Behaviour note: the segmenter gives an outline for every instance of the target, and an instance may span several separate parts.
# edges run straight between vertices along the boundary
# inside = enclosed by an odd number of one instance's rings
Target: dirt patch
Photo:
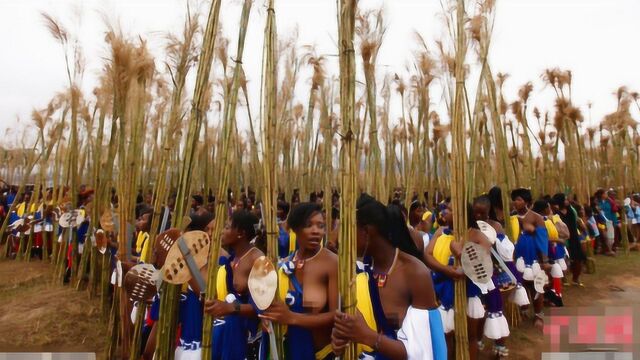
[[[100,316],[98,299],[90,300],[86,292],[76,290],[68,286],[52,285],[53,266],[37,260],[28,263],[14,260],[5,260],[0,262],[0,352],[94,352],[102,355],[106,345],[107,321]]]

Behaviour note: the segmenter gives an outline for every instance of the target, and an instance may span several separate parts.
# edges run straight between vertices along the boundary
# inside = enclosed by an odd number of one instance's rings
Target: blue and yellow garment
[[[137,235],[135,246],[135,250],[133,254],[134,256],[139,257],[139,261],[146,263],[148,244],[149,234],[143,231],[139,231]]]
[[[202,326],[203,320],[202,303],[198,295],[190,288],[186,286],[180,295],[179,310],[180,336],[180,346],[184,350],[189,350],[194,351],[200,349],[202,338]]]
[[[287,326],[284,343],[285,353],[285,359],[300,360],[315,359],[317,360],[334,358],[330,343],[318,351],[315,349],[311,330],[298,326]],[[292,312],[299,313],[304,313],[303,296],[303,289],[302,285],[295,276],[295,265],[289,259],[295,258],[295,252],[280,264],[278,272],[279,290],[279,298],[287,304]]]
[[[549,246],[549,236],[546,225],[541,226],[537,226],[534,233],[528,233],[524,231],[521,231],[520,223],[517,215],[511,216],[512,228],[514,234],[514,238],[516,242],[515,249],[515,259],[522,258],[524,262],[525,266],[530,266],[538,260],[539,255],[547,255]]]
[[[454,282],[451,278],[440,272],[431,271],[435,293],[442,307],[446,310],[452,309],[454,305]],[[433,253],[434,258],[441,264],[445,266],[453,266],[455,262],[455,258],[451,251],[451,244],[454,240],[454,236],[449,228],[443,230],[442,234],[437,238],[434,246]],[[480,289],[467,278],[467,298],[479,296],[481,292]]]
[[[563,243],[559,242],[559,234],[555,224],[561,221],[559,215],[555,214],[550,218],[545,218],[545,225],[547,229],[549,242],[549,250],[548,254],[551,256],[552,254],[552,260],[564,259],[566,252],[566,247]],[[553,247],[553,252],[551,252],[551,248]],[[553,246],[552,246],[552,242],[555,242]]]
[[[228,315],[221,319],[215,319],[212,334],[212,360],[233,360],[251,358],[257,358],[262,334],[259,331],[259,320],[256,318],[249,318],[238,315]],[[227,257],[220,257],[219,262],[220,266],[216,278],[216,294],[219,301],[228,301],[231,297],[243,304],[252,304],[249,294],[240,295],[236,292],[233,283],[233,272],[231,265],[235,255]]]
[[[373,269],[369,262],[364,265],[364,269],[357,269],[356,284],[356,293],[357,309],[362,315],[367,325],[374,331],[394,340],[398,340],[398,333],[400,329],[391,325],[386,318],[383,307],[378,288],[378,284],[373,275]],[[426,310],[429,313],[428,328],[430,335],[429,341],[433,359],[447,359],[447,351],[442,320],[438,309]],[[388,360],[385,356],[376,352],[371,348],[362,344],[357,344],[357,353],[377,360]],[[406,316],[411,316],[408,311]],[[411,349],[407,349],[408,354]]]

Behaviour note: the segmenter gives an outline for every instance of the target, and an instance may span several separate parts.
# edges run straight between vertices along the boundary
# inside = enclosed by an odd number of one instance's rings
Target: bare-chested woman
[[[511,223],[513,232],[512,236],[516,243],[515,248],[516,268],[521,273],[526,286],[532,294],[535,314],[534,324],[541,329],[543,325],[543,314],[542,312],[544,299],[543,294],[538,294],[533,287],[533,281],[536,275],[541,271],[552,268],[548,262],[548,249],[549,245],[548,232],[546,227],[544,218],[539,214],[531,210],[532,197],[530,189],[521,189],[512,190],[511,197],[516,214],[511,216]]]
[[[454,281],[466,278],[462,269],[455,266],[455,259],[460,258],[462,251],[462,244],[455,240],[453,234],[453,214],[450,202],[446,201],[441,211],[441,225],[435,233],[431,241],[425,250],[424,257],[427,264],[433,271],[433,279],[436,292],[440,305],[439,309],[443,318],[444,329],[447,342],[448,358],[455,358],[454,315]],[[466,279],[467,307],[467,327],[469,342],[469,351],[471,359],[477,359],[479,349],[478,344],[481,337],[482,320],[486,314],[480,296],[482,291],[470,279]],[[474,242],[486,248],[488,252],[491,245],[485,235],[478,230],[471,216],[466,234],[466,240]]]
[[[260,341],[259,320],[251,303],[248,287],[248,278],[255,260],[264,255],[261,251],[250,242],[256,237],[256,226],[259,220],[256,216],[247,210],[241,209],[233,213],[223,229],[222,240],[223,245],[229,252],[230,256],[220,258],[221,266],[217,275],[217,299],[205,301],[204,311],[215,318],[213,333],[212,356],[215,360],[258,359]]]
[[[320,359],[333,359],[331,348],[331,332],[335,311],[338,306],[338,297],[337,280],[338,260],[336,255],[321,245],[326,231],[325,218],[320,205],[316,203],[301,203],[293,209],[288,218],[288,226],[295,232],[298,249],[281,263],[279,274],[280,301],[275,302],[259,317],[287,326],[285,338],[285,358],[295,360]]]
[[[399,208],[392,205],[388,208],[368,195],[364,195],[358,200],[357,211],[357,247],[358,255],[364,258],[364,271],[357,276],[357,304],[358,312],[354,317],[338,312],[333,333],[333,346],[336,354],[341,355],[348,341],[358,343],[360,359],[446,359],[446,348],[441,318],[438,311],[429,270],[422,261],[422,253],[415,246]]]

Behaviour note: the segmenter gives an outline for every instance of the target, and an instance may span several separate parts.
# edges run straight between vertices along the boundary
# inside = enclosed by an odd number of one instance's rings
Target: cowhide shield
[[[110,232],[115,232],[115,226],[112,212],[110,210],[106,210],[101,216],[99,221],[100,223],[101,228],[105,231]]]
[[[476,222],[480,230],[487,238],[492,245],[496,243],[497,237],[497,233],[494,227],[487,223],[480,220]]]
[[[76,210],[72,210],[72,211],[67,212],[62,215],[59,220],[59,226],[65,228],[74,227],[78,227],[84,221],[84,217],[80,214],[80,212]]]
[[[167,255],[174,244],[181,234],[180,230],[175,228],[171,228],[162,233],[157,236],[154,244],[155,256],[155,262],[160,268],[164,265]]]
[[[271,304],[275,296],[278,284],[277,274],[274,265],[268,260],[266,256],[262,256],[255,260],[248,278],[248,288],[254,302],[259,310],[266,310]]]
[[[102,230],[97,230],[95,234],[95,244],[98,250],[101,254],[105,254],[107,247],[107,237],[104,231]]]
[[[140,264],[131,268],[126,274],[124,280],[124,287],[131,301],[136,302],[136,301],[149,302],[153,299],[157,292],[156,284],[159,277],[159,273],[152,264]]]
[[[189,269],[183,254],[176,241],[171,247],[167,255],[162,271],[163,280],[172,284],[183,284],[189,281],[192,277],[191,273]],[[206,233],[202,231],[191,231],[183,234],[182,236],[199,270],[206,264],[208,256],[211,241]]]
[[[485,248],[480,245],[470,241],[465,243],[462,251],[461,260],[462,267],[465,274],[468,277],[473,281],[477,283],[484,284],[490,281],[493,273],[493,264],[490,255]]]

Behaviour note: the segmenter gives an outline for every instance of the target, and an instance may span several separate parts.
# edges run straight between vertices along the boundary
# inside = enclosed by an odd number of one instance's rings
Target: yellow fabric
[[[291,230],[289,230],[289,254],[293,253],[296,249],[296,233]]]
[[[425,211],[424,214],[423,212],[422,221],[426,221],[430,219],[432,216],[432,212],[430,211]]]
[[[372,305],[369,290],[368,277],[368,273],[361,273],[356,275],[356,293],[357,309],[362,315],[367,325],[373,330],[377,332],[377,326],[375,319]],[[359,354],[365,351],[370,352],[374,350],[363,344],[357,344],[357,353]]]
[[[136,252],[140,254],[140,258],[139,256],[140,261],[144,262],[146,263],[147,258],[148,244],[149,234],[146,232],[139,232],[137,237],[136,244]]]
[[[280,301],[286,302],[286,296],[290,288],[290,280],[288,276],[281,267],[278,270],[278,291],[277,295]],[[286,333],[288,329],[287,325],[282,325],[283,332]]]
[[[545,226],[548,232],[548,236],[550,241],[558,241],[559,239],[559,234],[557,229],[555,225],[554,224],[556,220],[554,217],[554,220],[548,218],[548,219],[545,220]]]
[[[226,267],[222,266],[221,265],[218,269],[216,281],[216,296],[218,301],[225,301],[227,294],[227,289],[226,278],[227,274],[226,271]]]
[[[149,237],[149,233],[141,231],[137,233],[136,246],[136,252],[140,254],[143,250],[143,248]]]
[[[520,223],[518,218],[517,215],[512,215],[510,218],[512,231],[511,238],[514,243],[517,243],[520,233]]]
[[[450,245],[454,238],[453,235],[447,235],[443,233],[443,234],[438,237],[433,250],[433,255],[438,262],[443,265],[447,265],[449,263],[449,259],[451,255],[451,249]]]
[[[327,344],[324,348],[315,353],[315,359],[317,360],[321,360],[328,356],[330,354],[331,354],[333,350],[332,349],[331,344]]]
[[[284,272],[282,268],[278,268],[278,296],[279,300],[284,301],[289,290],[290,283],[288,275]]]
[[[23,216],[25,212],[26,204],[23,202],[19,204],[16,209],[16,213],[19,217],[23,217]]]

